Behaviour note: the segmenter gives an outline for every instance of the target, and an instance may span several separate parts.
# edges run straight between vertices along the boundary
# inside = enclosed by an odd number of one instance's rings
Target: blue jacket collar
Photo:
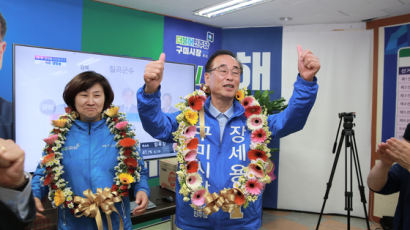
[[[86,122],[76,119],[73,124],[74,125],[80,129],[80,130],[84,130],[88,132],[90,128],[92,130],[97,129],[101,127],[105,124],[106,120],[104,119],[98,120],[100,121],[92,122]]]
[[[229,118],[231,119],[235,117],[242,116],[240,115],[244,114],[245,110],[241,104],[241,103],[234,99],[233,104],[233,115]],[[207,113],[209,113],[209,115],[212,115],[209,110],[210,108],[211,100],[211,96],[208,96],[207,100],[205,102],[204,108]]]

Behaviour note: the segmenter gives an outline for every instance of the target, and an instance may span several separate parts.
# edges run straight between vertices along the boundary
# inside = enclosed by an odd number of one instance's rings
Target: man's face
[[[0,42],[0,70],[2,67],[3,57],[6,47],[6,43],[7,42],[4,41]]]
[[[216,57],[213,61],[212,66],[213,71],[205,73],[205,81],[206,85],[210,88],[212,97],[217,97],[221,99],[233,100],[237,91],[239,87],[241,71],[240,70],[240,65],[236,59],[229,55],[221,55]]]

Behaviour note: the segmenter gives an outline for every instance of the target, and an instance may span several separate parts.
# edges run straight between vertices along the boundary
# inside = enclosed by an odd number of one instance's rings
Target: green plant
[[[253,95],[259,102],[262,107],[267,113],[269,115],[278,113],[285,109],[288,106],[285,103],[286,100],[282,97],[278,99],[272,100],[270,99],[270,95],[274,94],[273,90],[263,90],[265,91],[259,90],[255,90],[253,94],[251,90],[247,90],[247,94],[249,95]]]

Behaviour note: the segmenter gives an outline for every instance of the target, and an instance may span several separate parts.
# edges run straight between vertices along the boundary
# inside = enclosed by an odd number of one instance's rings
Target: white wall
[[[366,198],[368,202],[368,189],[366,180],[370,168],[371,144],[371,122],[372,52],[373,42],[372,31],[366,31],[364,22],[359,24],[331,25],[290,26],[284,26],[283,36],[282,67],[282,95],[288,100],[291,95],[297,71],[297,54],[296,47],[299,43],[303,48],[308,48],[321,59],[321,69],[317,75],[319,87],[318,97],[307,122],[303,130],[281,139],[280,145],[278,208],[295,210],[320,212],[335,155],[331,153],[339,121],[338,114],[342,112],[356,112],[355,125],[354,128]],[[344,163],[344,143],[324,213],[335,213],[346,214],[344,207],[345,198],[344,194],[345,186]],[[352,215],[364,217],[363,205],[360,201],[360,196],[355,172],[353,170],[353,210]]]

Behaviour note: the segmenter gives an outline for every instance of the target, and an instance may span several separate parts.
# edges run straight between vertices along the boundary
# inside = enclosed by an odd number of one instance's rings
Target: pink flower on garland
[[[266,137],[266,132],[265,130],[261,128],[261,129],[254,130],[251,135],[251,141],[255,143],[262,143],[266,140],[267,136]]]
[[[249,168],[249,172],[254,174],[256,177],[260,178],[264,177],[264,173],[262,168],[261,166],[257,164],[252,163],[247,167]]]
[[[276,179],[276,175],[274,173],[275,166],[273,162],[270,159],[266,162],[268,162],[268,166],[266,168],[267,173],[271,180],[272,181]]]
[[[247,120],[247,126],[250,130],[254,130],[262,128],[264,124],[263,125],[263,120],[261,115],[258,115],[254,114],[250,116],[249,117]]]
[[[128,123],[127,121],[123,121],[118,123],[115,125],[115,128],[119,130],[123,130],[127,127]]]
[[[191,126],[187,127],[184,131],[184,132],[183,136],[187,138],[188,139],[193,138],[195,136],[196,132],[196,126]]]
[[[246,183],[245,188],[248,193],[254,195],[259,195],[261,192],[263,188],[263,184],[261,183],[256,179],[249,179]]]
[[[49,145],[55,144],[54,143],[58,138],[58,134],[54,134],[44,139],[43,140]]]
[[[274,174],[274,170],[273,170],[269,172],[268,175],[269,176],[271,181],[277,180],[275,179],[277,178],[276,175]]]
[[[261,111],[261,106],[257,105],[253,105],[255,106],[249,106],[245,108],[245,114],[246,118],[249,118],[251,115],[256,114],[260,114],[262,110]]]
[[[193,204],[197,206],[202,206],[205,202],[205,197],[206,191],[205,189],[201,189],[196,191],[192,194],[191,199]]]
[[[199,188],[201,186],[202,182],[202,177],[197,173],[191,173],[187,175],[186,179],[186,183],[189,188],[194,190]]]
[[[195,150],[189,150],[184,157],[184,159],[186,162],[190,162],[195,160],[197,155],[197,150],[193,149]]]
[[[246,109],[248,106],[253,105],[254,99],[254,98],[250,96],[246,96],[241,102],[244,108]]]

